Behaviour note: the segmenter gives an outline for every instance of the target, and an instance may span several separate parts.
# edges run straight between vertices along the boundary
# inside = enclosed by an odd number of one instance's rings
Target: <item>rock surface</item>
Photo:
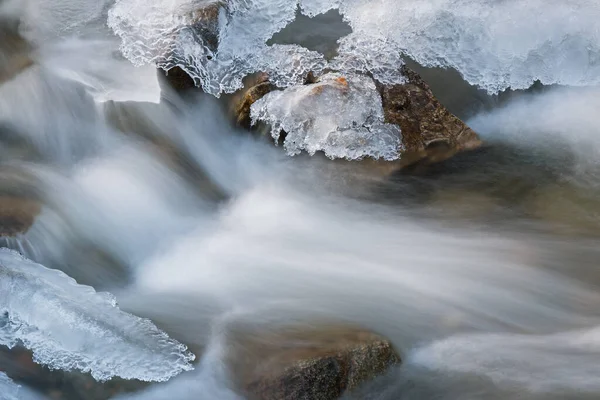
[[[408,81],[401,85],[377,85],[382,101],[386,123],[397,125],[401,128],[403,149],[400,160],[391,163],[390,170],[399,169],[419,162],[430,163],[442,161],[461,151],[474,149],[480,146],[481,142],[476,133],[457,117],[450,113],[435,97],[426,82],[421,79],[419,75],[407,67],[403,67],[402,70]],[[248,122],[250,118],[250,106],[275,88],[264,81],[254,86],[245,88],[238,97],[233,98],[236,102],[232,107],[235,111],[235,118],[240,126],[248,127]],[[306,85],[313,85],[318,79],[311,75],[307,78]]]
[[[352,391],[365,382],[385,373],[391,367],[400,363],[400,358],[390,343],[381,336],[355,328],[338,326],[338,327],[307,329],[289,329],[266,335],[262,334],[246,335],[230,347],[229,361],[234,379],[241,392],[250,400],[332,400]]]
[[[11,79],[25,69],[34,64],[30,56],[31,46],[18,34],[18,23],[14,21],[4,18],[0,18],[0,84]]]
[[[40,204],[34,200],[24,198],[8,196],[0,196],[0,237],[10,237],[25,233],[30,228],[41,208]]]
[[[481,142],[475,132],[462,121],[447,110],[435,97],[426,82],[415,72],[404,66],[402,70],[403,74],[407,79],[407,83],[400,85],[378,85],[381,93],[386,122],[400,126],[402,133],[405,150],[403,154],[402,165],[408,165],[421,160],[429,162],[438,162],[448,158],[460,151],[474,149],[480,146]]]
[[[211,54],[216,52],[219,44],[219,17],[222,9],[227,9],[228,3],[226,0],[219,0],[203,7],[197,7],[188,13],[192,22],[190,26],[198,36],[202,38],[203,42],[210,54],[207,56],[210,61]],[[168,84],[177,91],[182,91],[195,88],[195,81],[179,66],[174,66],[166,71],[159,70],[164,76]]]

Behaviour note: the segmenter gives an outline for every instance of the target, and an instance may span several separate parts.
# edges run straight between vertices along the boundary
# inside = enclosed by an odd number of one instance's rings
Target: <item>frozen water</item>
[[[368,32],[380,35],[396,44],[404,52],[423,65],[450,67],[457,69],[469,83],[482,87],[492,94],[510,87],[514,89],[528,88],[536,79],[545,84],[558,84],[580,86],[600,83],[600,34],[597,21],[600,17],[600,3],[595,0],[522,0],[501,1],[493,0],[423,0],[409,1],[381,0],[368,2],[355,0],[347,2],[357,6],[345,6],[343,12],[356,32]]]
[[[351,160],[360,159],[367,156],[377,159],[393,160],[398,158],[401,146],[400,131],[397,126],[385,123],[381,99],[371,78],[357,75],[344,76],[334,73],[325,74],[316,84],[294,86],[282,91],[271,92],[253,105],[251,111],[253,124],[260,120],[271,125],[273,139],[278,141],[281,131],[285,131],[287,135],[284,142],[284,146],[288,154],[295,155],[304,150],[312,155],[321,150],[330,158],[345,158]]]
[[[19,400],[18,394],[20,387],[14,383],[11,379],[7,377],[4,373],[0,372],[0,392],[3,400]]]
[[[195,358],[185,346],[170,338],[149,321],[119,310],[112,295],[95,292],[93,288],[80,285],[60,271],[48,269],[24,258],[17,253],[6,249],[0,249],[0,344],[13,348],[18,343],[33,351],[34,360],[53,369],[74,370],[91,373],[96,380],[104,381],[116,376],[126,379],[138,379],[144,381],[165,381],[182,372],[193,369],[190,363]]]
[[[41,400],[41,397],[16,384],[7,376],[2,372],[0,372],[0,400]]]
[[[299,62],[305,66],[300,70],[311,70],[315,57],[309,57],[297,47],[271,48],[265,44],[269,38],[293,20],[297,7],[310,16],[338,8],[353,30],[353,34],[341,40],[340,55],[329,67],[340,72],[371,71],[376,78],[388,83],[402,83],[400,53],[407,54],[423,65],[456,68],[468,82],[495,93],[510,87],[514,89],[528,88],[536,79],[545,84],[585,85],[600,83],[600,37],[596,24],[600,16],[600,4],[594,0],[516,0],[510,1],[482,0],[422,0],[408,1],[386,0],[230,0],[228,11],[223,10],[219,31],[220,44],[216,52],[193,30],[189,7],[201,7],[208,2],[164,0],[119,0],[109,12],[109,25],[122,39],[122,48],[125,55],[136,64],[156,63],[166,69],[178,64],[186,69],[208,93],[232,92],[241,86],[241,79],[249,73],[260,70],[290,78],[279,80],[284,86],[296,82]],[[284,66],[280,63],[290,57],[295,61]]]

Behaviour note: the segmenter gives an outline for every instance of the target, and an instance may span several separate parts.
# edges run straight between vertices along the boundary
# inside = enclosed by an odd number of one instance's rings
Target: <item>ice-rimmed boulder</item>
[[[235,99],[244,106],[233,107],[237,113],[233,116],[238,122],[250,119],[255,123],[260,121],[270,124],[274,139],[278,140],[281,132],[286,136],[285,149],[292,155],[304,149],[312,154],[320,150],[332,158],[360,159],[364,157],[394,161],[398,169],[419,162],[438,162],[450,157],[458,152],[479,147],[481,142],[476,133],[462,121],[447,110],[435,97],[427,84],[413,71],[403,65],[402,72],[406,77],[406,84],[384,85],[365,75],[351,74],[345,75],[330,73],[320,77],[308,76],[305,84],[278,91],[265,81],[247,89]],[[257,96],[271,89],[263,98]]]

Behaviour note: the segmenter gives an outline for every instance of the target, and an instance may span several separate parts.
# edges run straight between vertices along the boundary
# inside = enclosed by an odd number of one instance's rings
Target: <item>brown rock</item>
[[[202,37],[205,43],[212,52],[216,52],[219,42],[219,17],[222,11],[226,11],[228,7],[228,1],[224,0],[220,0],[203,7],[196,9],[191,12],[193,22],[192,26],[197,33]]]
[[[402,70],[407,79],[407,83],[399,85],[385,85],[377,84],[382,100],[386,122],[400,126],[402,133],[405,150],[402,154],[401,160],[394,162],[386,162],[384,169],[391,172],[416,163],[432,163],[439,162],[451,157],[460,151],[473,149],[482,145],[476,133],[457,117],[450,113],[435,97],[427,84],[413,71],[404,66]],[[234,97],[232,106],[234,117],[239,126],[250,128],[250,109],[252,104],[271,91],[275,89],[272,85],[265,83],[259,83],[255,86],[250,86],[244,89],[238,97]],[[311,72],[307,78],[305,84],[312,84],[319,81]],[[338,84],[342,87],[349,84],[343,77]],[[318,86],[314,90],[323,90],[322,86]]]
[[[402,156],[401,166],[406,166],[420,161],[429,163],[438,162],[448,158],[460,151],[473,149],[482,145],[476,133],[458,118],[449,112],[435,97],[426,82],[424,82],[418,74],[405,66],[401,68],[408,81],[404,84],[396,85],[377,85],[381,94],[386,122],[400,126],[403,138],[403,143],[406,149]]]
[[[25,198],[6,196],[0,196],[0,236],[9,237],[21,234],[26,233],[33,223],[36,216],[40,213],[41,207],[39,203],[33,200]]]
[[[211,53],[216,53],[219,42],[219,18],[222,11],[227,10],[228,4],[227,0],[220,0],[212,3],[203,7],[197,8],[188,13],[193,21],[189,28],[193,29],[197,36],[202,38],[206,47],[209,51],[206,57],[210,61],[213,56]],[[191,89],[196,87],[194,80],[179,66],[174,66],[166,71],[161,70],[164,75],[166,80],[175,90],[180,91]]]
[[[318,329],[289,329],[266,335],[247,335],[231,347],[229,358],[234,379],[241,391],[248,399],[275,400],[330,400],[337,399],[353,390],[363,383],[385,373],[392,366],[400,363],[400,358],[388,341],[378,335],[355,328],[338,326]]]
[[[19,73],[33,64],[33,61],[30,56],[31,47],[18,32],[18,25],[16,22],[7,20],[0,18],[0,84],[15,77]]]
[[[232,96],[232,98],[230,102],[232,115],[238,126],[248,129],[251,129],[251,120],[250,115],[251,107],[254,103],[276,88],[270,83],[266,74],[260,73],[246,79],[244,89]]]

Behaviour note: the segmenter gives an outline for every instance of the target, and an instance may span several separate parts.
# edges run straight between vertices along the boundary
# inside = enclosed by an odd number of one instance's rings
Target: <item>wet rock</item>
[[[166,71],[159,69],[158,72],[161,83],[164,81],[167,85],[176,91],[180,92],[186,90],[195,88],[195,84],[193,79],[183,69],[178,66],[176,66]]]
[[[34,222],[35,218],[39,213],[41,209],[40,203],[34,200],[25,198],[8,196],[0,196],[0,237],[13,237],[27,232]]]
[[[386,122],[397,125],[401,128],[405,150],[402,155],[401,166],[406,166],[418,162],[435,163],[451,157],[460,151],[474,149],[480,146],[481,142],[476,133],[457,117],[450,113],[435,97],[426,82],[416,73],[403,65],[402,71],[407,80],[406,84],[396,85],[378,85],[382,100]]]
[[[149,385],[139,381],[128,381],[116,378],[106,382],[97,382],[91,375],[77,372],[68,372],[57,370],[51,370],[34,362],[30,351],[18,346],[11,349],[0,347],[0,371],[4,372],[17,383],[24,385],[45,395],[51,399],[62,400],[77,399],[100,400],[108,400],[120,394],[138,391]]]
[[[33,61],[30,54],[31,50],[31,46],[27,42],[18,32],[18,24],[17,22],[0,17],[0,84],[13,78],[29,66],[33,65]]]
[[[230,111],[235,121],[237,126],[248,129],[252,128],[250,113],[252,105],[271,91],[275,90],[275,86],[269,82],[267,75],[260,73],[246,79],[244,89],[235,94],[229,102],[230,106]]]
[[[426,82],[422,80],[418,74],[404,66],[402,71],[407,78],[407,83],[400,85],[386,85],[376,84],[381,97],[385,118],[385,122],[399,126],[402,132],[402,143],[404,148],[399,161],[388,163],[386,169],[390,171],[397,170],[418,163],[436,163],[451,157],[461,151],[474,149],[480,146],[481,142],[476,133],[457,117],[450,113],[435,97]],[[250,107],[257,101],[276,88],[264,81],[240,91],[241,94],[233,99],[234,104],[231,108],[235,110],[234,117],[239,125],[247,128],[250,120]],[[310,73],[305,84],[311,85],[319,82],[319,78]],[[314,90],[320,90],[321,85]]]
[[[192,9],[189,13],[190,18],[192,22],[189,27],[193,30],[196,35],[201,38],[208,52],[207,59],[212,59],[213,55],[217,50],[219,42],[220,16],[222,12],[226,10],[229,3],[225,0],[220,0],[202,7]],[[174,66],[166,71],[160,70],[160,73],[164,75],[166,82],[177,91],[182,91],[195,88],[195,81],[179,66]]]
[[[275,400],[328,400],[337,399],[355,389],[362,384],[384,373],[391,367],[400,363],[400,358],[389,341],[373,333],[350,327],[331,327],[315,329],[289,329],[265,335],[258,334],[246,335],[230,347],[229,361],[232,366],[232,374],[239,389],[248,399]]]

